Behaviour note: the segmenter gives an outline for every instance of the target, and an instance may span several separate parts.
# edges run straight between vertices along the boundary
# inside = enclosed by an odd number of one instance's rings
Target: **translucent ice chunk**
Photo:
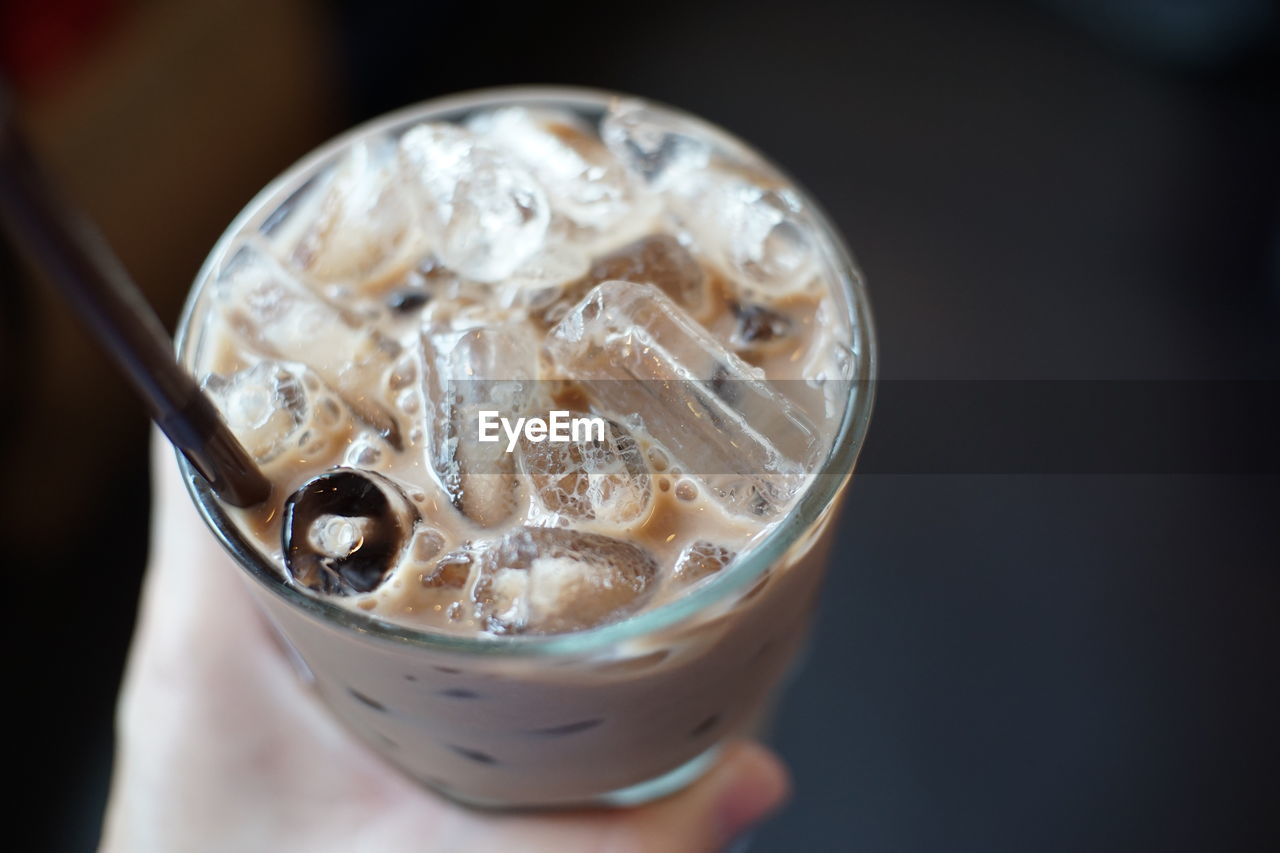
[[[535,500],[542,510],[554,516],[579,521],[594,520],[614,529],[621,529],[642,521],[648,516],[652,506],[653,489],[647,461],[631,434],[619,424],[607,420],[607,430],[602,441],[580,432],[578,439],[562,442],[521,440],[519,447],[521,471],[529,477]]]
[[[672,574],[674,581],[683,584],[690,584],[719,572],[736,557],[736,552],[724,546],[704,540],[697,540],[682,550],[676,561]]]
[[[547,336],[545,347],[560,372],[578,381],[604,411],[632,419],[673,457],[673,464],[704,481],[713,495],[730,511],[761,517],[775,516],[801,488],[820,451],[820,436],[807,417],[763,380],[763,374],[726,349],[661,291],[651,285],[614,281],[596,286]]]
[[[772,189],[755,184],[738,175],[709,171],[685,177],[667,196],[677,217],[696,238],[700,247],[728,273],[744,297],[769,300],[812,287],[817,275],[816,230],[803,208],[798,196],[790,189]]]
[[[418,574],[422,587],[437,589],[462,589],[469,582],[472,568],[469,554],[464,551],[445,556]]]
[[[614,156],[652,188],[660,190],[681,177],[705,167],[710,160],[711,147],[689,120],[669,111],[655,108],[640,100],[625,100],[613,103],[601,124],[601,137]]]
[[[696,315],[701,311],[706,302],[706,276],[697,262],[675,237],[665,234],[654,234],[622,247],[599,258],[589,269],[585,280],[589,286],[612,280],[619,280],[656,285],[685,309]]]
[[[607,229],[627,214],[631,208],[634,189],[631,178],[590,129],[580,125],[573,117],[548,111],[511,107],[483,114],[470,125],[495,146],[512,155],[531,171],[545,189],[555,209],[580,226],[598,230]]]
[[[301,364],[269,361],[264,361],[226,376],[214,375],[205,380],[204,387],[232,430],[259,463],[265,465],[295,453],[303,457],[314,457],[330,447],[335,447],[347,441],[351,433],[352,421],[346,406],[313,371]]]
[[[217,302],[229,327],[252,349],[274,359],[304,362],[343,398],[358,419],[375,429],[393,446],[401,445],[397,422],[384,405],[369,394],[400,351],[399,344],[311,291],[265,252],[248,245],[233,258],[214,285]]]
[[[513,421],[531,410],[535,402],[538,348],[531,331],[521,322],[512,322],[501,326],[481,327],[458,331],[440,325],[430,325],[422,331],[423,393],[427,408],[427,458],[441,485],[457,509],[481,527],[491,527],[506,521],[515,511],[521,496],[515,472],[515,454],[506,452],[505,437],[495,442],[479,442],[480,411],[493,411]]]
[[[499,303],[508,306],[518,305],[536,310],[539,305],[549,303],[561,297],[566,287],[581,280],[588,270],[589,262],[587,255],[577,247],[566,243],[557,243],[548,246],[526,259],[517,269],[496,288],[495,297]]]
[[[477,612],[486,628],[494,633],[556,633],[582,630],[617,620],[638,609],[644,603],[657,572],[656,562],[646,551],[633,544],[597,534],[569,529],[520,527],[498,540],[479,544],[463,554],[479,568],[473,591]],[[458,559],[456,554],[444,559]]]
[[[476,281],[495,282],[513,273],[525,260],[543,247],[551,212],[544,190],[526,168],[458,126],[443,124],[421,124],[407,132],[400,140],[401,171],[419,188],[437,242],[436,253],[445,265]]]
[[[355,146],[325,188],[314,218],[288,255],[289,263],[316,282],[352,284],[359,290],[379,290],[393,283],[406,273],[424,250],[418,220],[404,187],[397,179],[393,158],[385,151],[375,152],[370,142]]]
[[[413,528],[418,514],[397,486],[385,478],[369,472],[342,468],[324,473],[308,482],[288,499],[285,505],[282,530],[286,567],[295,581],[311,589],[330,594],[347,595],[370,591],[377,587],[397,563]]]
[[[702,316],[711,302],[707,297],[707,277],[696,260],[674,236],[658,233],[644,237],[598,257],[580,277],[569,286],[547,294],[543,305],[535,302],[526,303],[548,326],[557,323],[594,286],[608,280],[619,280],[655,284],[694,316]]]

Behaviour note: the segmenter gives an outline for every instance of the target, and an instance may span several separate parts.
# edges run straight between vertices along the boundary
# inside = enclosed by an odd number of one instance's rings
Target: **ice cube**
[[[469,552],[463,551],[448,555],[420,573],[419,578],[423,588],[461,590],[469,582],[472,570],[472,560]]]
[[[280,458],[286,463],[294,456],[312,457],[348,441],[352,431],[352,420],[345,404],[312,370],[301,364],[265,360],[227,376],[213,375],[205,380],[204,387],[230,428],[260,464],[269,465]]]
[[[615,281],[598,285],[548,333],[545,346],[559,372],[579,382],[602,410],[637,424],[673,457],[673,464],[702,480],[717,499],[732,512],[763,517],[776,516],[802,487],[820,452],[820,437],[808,418],[764,380],[763,373],[730,352],[660,290],[649,284]]]
[[[667,196],[678,219],[695,237],[699,245],[734,281],[741,295],[750,299],[769,301],[814,287],[819,273],[816,246],[816,229],[795,192],[786,188],[777,189],[759,185],[742,176],[726,172],[709,171],[685,177]]]
[[[510,107],[482,114],[469,125],[495,146],[511,155],[532,172],[547,192],[553,208],[579,226],[597,231],[608,230],[631,211],[635,190],[631,177],[589,128],[583,126],[570,115],[520,107]]]
[[[653,489],[647,460],[634,439],[625,428],[613,421],[605,421],[607,428],[602,441],[582,430],[575,441],[562,442],[521,440],[519,446],[521,471],[529,478],[535,500],[539,507],[554,518],[564,518],[577,522],[594,520],[612,529],[620,530],[643,521],[649,515],[653,501]],[[582,416],[575,412],[570,417]]]
[[[375,150],[374,143],[361,143],[354,147],[324,188],[315,216],[287,256],[289,263],[310,279],[320,283],[339,283],[352,285],[359,291],[378,292],[399,280],[424,251],[420,224],[402,183],[398,181],[393,157],[386,151]]]
[[[436,243],[436,253],[446,266],[475,281],[495,282],[510,275],[543,246],[551,212],[544,190],[526,168],[462,128],[446,124],[421,124],[401,136],[399,152],[401,170],[418,189]]]
[[[282,527],[282,542],[287,570],[296,583],[327,594],[346,595],[373,591],[396,565],[417,519],[417,513],[398,486],[380,475],[358,470],[339,468],[320,475],[307,482],[286,501]]]
[[[515,529],[501,539],[472,546],[467,557],[479,567],[473,591],[477,612],[486,628],[495,633],[557,633],[588,629],[619,619],[637,610],[645,601],[657,571],[656,561],[643,549],[630,543],[598,534],[569,529],[524,527]]]
[[[498,325],[459,330],[431,323],[422,332],[423,388],[429,437],[427,444],[428,462],[456,508],[480,527],[492,527],[511,518],[522,498],[515,472],[515,455],[506,451],[505,435],[495,442],[479,442],[480,411],[489,410],[513,421],[531,410],[536,400],[538,345],[530,329],[520,321]]]
[[[706,276],[696,260],[675,237],[665,234],[653,234],[602,256],[591,267],[587,274],[588,284],[595,285],[610,280],[621,280],[655,285],[688,311],[696,316],[702,311],[706,303]]]
[[[215,297],[227,324],[249,348],[272,359],[305,362],[340,396],[359,420],[375,429],[394,447],[400,447],[399,427],[393,415],[370,392],[401,350],[398,343],[308,289],[266,252],[248,245],[235,255],[214,284]]]
[[[589,257],[579,248],[570,244],[558,242],[547,246],[527,259],[507,278],[497,287],[494,297],[498,303],[508,307],[519,306],[532,310],[561,298],[567,286],[582,280],[589,267]]]
[[[676,561],[671,577],[679,584],[691,584],[719,572],[736,557],[736,552],[724,546],[705,540],[697,540],[682,550]]]
[[[711,146],[690,120],[670,111],[654,107],[640,100],[629,99],[613,102],[601,124],[601,137],[614,156],[653,189],[660,190],[686,175],[705,168],[711,158]]]
[[[692,314],[702,316],[709,304],[706,276],[700,265],[676,238],[667,234],[651,234],[598,257],[578,280],[545,298],[545,306],[530,302],[529,307],[548,325],[556,324],[594,286],[608,280],[623,280],[656,285]]]
[[[469,576],[469,566],[464,563],[456,565],[441,559],[447,540],[443,533],[420,520],[414,529],[404,553],[404,557],[397,571],[401,577],[417,577],[422,586],[429,588],[442,588],[459,589],[466,584]]]

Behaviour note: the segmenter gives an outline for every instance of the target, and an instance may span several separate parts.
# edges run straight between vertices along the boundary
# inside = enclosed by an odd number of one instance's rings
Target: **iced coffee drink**
[[[246,511],[222,505],[191,475],[192,496],[247,573],[302,671],[337,716],[391,763],[450,797],[479,805],[528,806],[631,802],[665,793],[695,777],[725,739],[753,731],[804,636],[821,579],[830,526],[869,417],[873,347],[862,284],[834,234],[808,197],[753,150],[699,120],[640,100],[578,91],[508,90],[453,98],[395,114],[335,140],[270,185],[230,228],[200,274],[183,324],[181,355],[274,486],[270,500]]]

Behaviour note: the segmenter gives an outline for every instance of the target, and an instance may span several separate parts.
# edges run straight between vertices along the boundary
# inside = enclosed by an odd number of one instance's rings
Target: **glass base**
[[[697,781],[716,763],[726,745],[736,737],[745,736],[764,743],[769,743],[778,702],[783,690],[779,689],[771,693],[755,712],[737,729],[738,734],[714,744],[685,763],[656,777],[628,786],[584,799],[552,803],[531,804],[509,801],[472,798],[451,789],[442,789],[416,777],[416,781],[443,798],[470,808],[489,811],[524,812],[548,811],[584,808],[627,808],[642,805],[675,794]],[[795,662],[789,666],[780,688],[785,688],[795,677],[809,647],[808,633]],[[738,840],[740,845],[730,848],[730,853],[746,851],[750,838]]]
[[[708,771],[718,758],[723,745],[715,744],[689,761],[654,778],[582,800],[551,804],[527,805],[516,802],[498,801],[471,798],[451,790],[444,790],[423,782],[423,785],[444,798],[470,808],[501,811],[539,811],[587,808],[627,808],[645,804],[674,794],[692,784]]]
[[[596,799],[599,804],[612,807],[631,807],[659,799],[675,793],[694,783],[706,773],[719,757],[721,750],[721,744],[716,744],[684,764],[653,779],[607,793]]]

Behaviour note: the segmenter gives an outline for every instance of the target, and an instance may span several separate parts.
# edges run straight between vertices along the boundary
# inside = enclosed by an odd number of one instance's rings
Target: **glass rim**
[[[822,516],[851,476],[865,438],[874,401],[877,349],[869,301],[861,274],[841,236],[809,192],[755,148],[708,121],[649,98],[604,90],[559,86],[516,86],[466,91],[406,106],[358,125],[324,143],[284,170],[251,200],[223,232],[199,270],[180,315],[174,346],[181,362],[199,298],[236,239],[257,218],[263,220],[354,140],[465,109],[537,103],[602,110],[614,99],[633,98],[672,112],[720,142],[754,155],[785,179],[800,197],[825,240],[841,284],[847,289],[856,371],[841,422],[826,458],[814,473],[813,480],[782,519],[753,548],[699,588],[617,622],[595,628],[563,634],[457,635],[409,627],[308,594],[287,582],[276,562],[261,551],[241,532],[209,486],[179,450],[175,451],[187,491],[204,521],[221,544],[250,576],[294,609],[338,628],[407,647],[459,655],[537,657],[584,655],[673,627],[725,600],[760,577]]]

